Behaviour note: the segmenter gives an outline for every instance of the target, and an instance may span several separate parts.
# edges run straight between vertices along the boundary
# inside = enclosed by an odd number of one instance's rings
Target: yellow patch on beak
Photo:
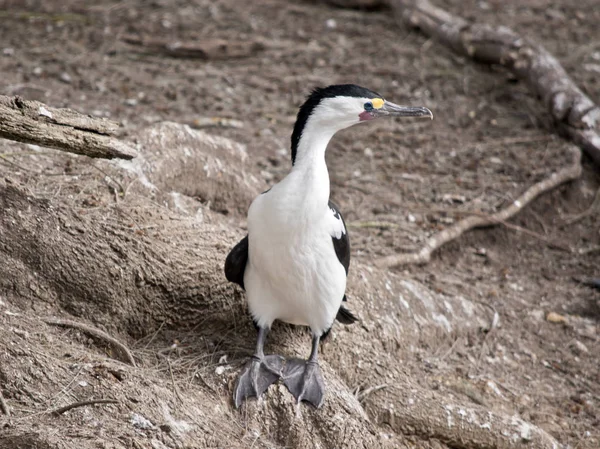
[[[384,102],[384,100],[380,98],[375,98],[370,101],[375,109],[379,109],[383,106]]]

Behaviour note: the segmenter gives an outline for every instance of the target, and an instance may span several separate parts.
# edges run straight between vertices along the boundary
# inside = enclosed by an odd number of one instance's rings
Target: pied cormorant
[[[304,400],[319,408],[324,397],[324,386],[317,360],[319,341],[331,328],[335,319],[345,324],[353,323],[358,319],[343,305],[350,258],[350,247],[347,229],[340,211],[330,200],[330,182],[325,159],[325,151],[330,140],[336,132],[353,125],[381,117],[399,117],[432,116],[431,110],[423,107],[405,107],[386,101],[378,93],[355,85],[347,84],[315,89],[300,108],[291,138],[292,168],[287,176],[253,201],[248,212],[248,235],[232,249],[225,262],[225,272],[227,279],[240,285],[246,292],[249,309],[258,331],[258,336],[255,354],[239,378],[233,395],[236,408],[248,397],[259,397],[269,386],[280,378],[298,402]],[[275,320],[310,327],[312,334],[312,350],[308,360],[286,359],[278,355],[264,355],[263,348],[268,331]]]

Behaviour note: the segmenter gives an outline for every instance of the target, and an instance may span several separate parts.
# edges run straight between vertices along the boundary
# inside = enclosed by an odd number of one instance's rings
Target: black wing
[[[342,234],[340,238],[332,237],[334,248],[339,261],[344,266],[347,276],[350,262],[350,244],[347,230],[345,222],[342,215],[337,207],[333,202],[329,201],[329,205],[330,209],[334,212],[334,217],[342,222],[343,225],[346,232]]]
[[[231,250],[226,259],[224,269],[226,278],[231,282],[237,283],[239,285],[244,289],[244,274],[248,258],[248,235]]]
[[[348,231],[342,215],[338,208],[333,202],[329,201],[329,206],[334,213],[334,217],[342,221],[345,231],[339,239],[332,235],[333,246],[339,261],[343,266],[347,275],[349,270],[350,258],[350,243],[348,235]],[[343,306],[341,306],[337,314],[336,319],[344,324],[351,324],[359,320],[350,311]],[[346,295],[344,295],[343,301],[347,300]]]

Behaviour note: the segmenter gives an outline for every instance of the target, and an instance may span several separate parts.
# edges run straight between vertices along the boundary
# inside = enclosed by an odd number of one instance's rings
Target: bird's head
[[[351,84],[333,85],[324,88],[315,88],[300,108],[292,136],[292,161],[295,161],[297,150],[301,139],[307,132],[326,135],[330,137],[338,131],[356,124],[382,117],[412,117],[425,116],[433,118],[432,112],[424,107],[414,107],[402,106],[386,101],[380,94],[365,88]]]

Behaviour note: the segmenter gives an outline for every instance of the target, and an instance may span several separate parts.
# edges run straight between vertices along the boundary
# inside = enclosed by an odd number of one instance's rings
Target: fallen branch
[[[60,326],[68,327],[80,330],[95,337],[106,341],[119,350],[124,357],[126,362],[135,367],[136,364],[132,354],[126,346],[103,331],[84,324],[69,320],[57,319],[52,319],[51,318],[43,320],[46,324]]]
[[[514,216],[533,200],[541,194],[549,191],[564,183],[578,178],[581,173],[580,152],[575,146],[568,146],[573,162],[568,167],[564,168],[532,186],[509,206],[494,214],[487,216],[470,216],[460,221],[429,238],[421,250],[415,253],[397,254],[378,259],[375,264],[381,267],[388,267],[406,264],[421,264],[429,262],[432,253],[445,244],[459,237],[467,231],[476,228],[491,226],[504,222]]]
[[[40,102],[24,100],[20,97],[9,97],[0,95],[0,137],[26,143],[55,148],[72,153],[84,155],[95,158],[103,158],[110,159],[114,158],[131,159],[136,156],[135,149],[111,136],[115,133],[119,126],[116,122],[81,114],[71,109],[59,109],[50,107]]]
[[[578,144],[600,167],[600,108],[578,88],[555,57],[540,45],[517,34],[508,28],[501,26],[494,27],[490,25],[471,23],[431,4],[428,0],[391,0],[391,4],[403,22],[409,26],[418,28],[425,34],[434,38],[455,51],[485,64],[498,64],[507,68],[517,77],[526,82],[547,108],[559,132]]]
[[[160,54],[175,58],[190,58],[218,60],[246,57],[254,54],[264,49],[264,44],[257,41],[235,41],[216,39],[183,42],[179,41],[169,41],[161,39],[140,37],[131,35],[127,35],[123,39],[126,43],[144,48],[147,52]]]
[[[54,410],[49,413],[55,415],[60,415],[66,412],[75,408],[91,405],[100,404],[117,404],[120,402],[116,400],[106,399],[101,399],[97,400],[92,400],[77,402],[68,405]]]

